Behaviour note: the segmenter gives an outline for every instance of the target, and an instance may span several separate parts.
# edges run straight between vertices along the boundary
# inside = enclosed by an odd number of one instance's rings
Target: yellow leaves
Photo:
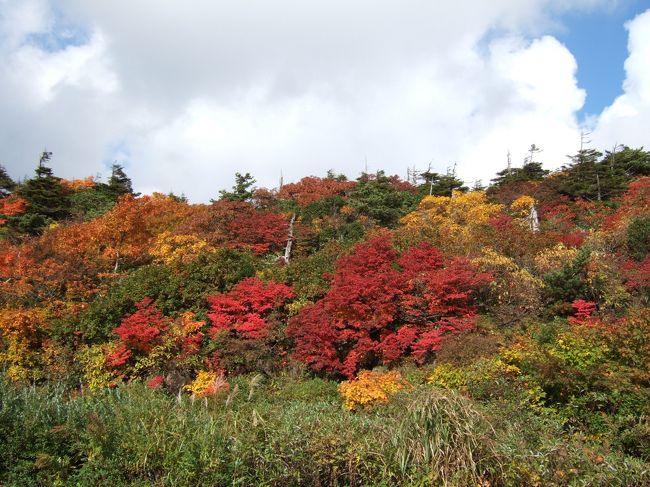
[[[38,369],[40,341],[39,334],[45,327],[47,316],[47,311],[43,309],[33,308],[28,310],[14,309],[5,309],[0,312],[0,344],[4,345],[0,352],[0,366],[6,370],[6,374],[12,381],[21,381],[34,378],[40,373]]]
[[[431,375],[427,379],[428,384],[434,384],[447,389],[459,389],[466,384],[466,379],[465,375],[461,369],[457,368],[450,364],[444,363],[435,367]]]
[[[421,202],[417,210],[402,218],[402,223],[408,226],[439,222],[443,224],[464,226],[485,224],[502,210],[502,205],[487,202],[485,192],[476,191],[464,193],[455,191],[453,197],[433,196],[426,196]]]
[[[536,200],[532,197],[527,195],[523,195],[513,201],[510,207],[512,214],[516,217],[525,218],[529,216],[532,207],[536,205]]]
[[[351,411],[360,407],[366,409],[376,405],[388,403],[390,397],[399,391],[405,388],[408,384],[402,377],[400,373],[395,371],[389,372],[361,371],[357,378],[342,382],[339,386],[339,391],[344,400],[344,407]]]
[[[37,362],[37,355],[33,350],[28,341],[20,338],[9,340],[5,349],[0,354],[0,363],[5,370],[5,374],[11,381],[18,382],[26,381],[32,378],[38,373]]]
[[[476,258],[472,259],[472,263],[479,266],[480,269],[484,271],[491,270],[497,270],[512,272],[519,270],[519,266],[514,261],[514,260],[497,252],[491,248],[482,248],[481,256]]]
[[[563,333],[557,337],[555,345],[548,349],[549,354],[579,369],[584,370],[596,364],[603,362],[608,351],[608,347],[604,344],[599,343],[591,337],[578,335],[574,331]]]
[[[517,366],[507,363],[498,356],[496,357],[483,358],[468,366],[460,367],[455,367],[453,364],[443,363],[435,367],[432,373],[427,379],[427,383],[437,385],[444,388],[453,389],[461,389],[469,385],[484,384],[505,377],[517,377],[521,374],[521,370]]]
[[[575,259],[578,254],[578,250],[575,248],[569,248],[561,243],[552,248],[546,249],[537,254],[534,259],[534,265],[541,275],[558,270]]]
[[[222,374],[218,376],[215,372],[202,370],[204,371],[199,371],[194,381],[184,387],[185,390],[191,393],[194,398],[206,397],[221,392],[227,392],[231,387]]]
[[[531,310],[540,305],[540,292],[544,286],[543,281],[533,275],[527,270],[521,267],[512,259],[497,252],[490,248],[483,248],[480,256],[472,260],[481,270],[491,272],[493,279],[490,286],[493,302],[502,305],[509,305],[517,308],[516,312],[519,313],[523,310]]]
[[[99,345],[94,345],[80,349],[76,356],[76,361],[82,365],[82,370],[86,386],[92,391],[96,391],[115,386],[116,377],[110,372],[106,366],[106,353],[105,346]]]
[[[165,231],[157,236],[155,241],[149,253],[154,257],[155,261],[170,265],[178,263],[185,264],[192,261],[202,252],[214,250],[206,241],[201,239],[194,235],[175,235],[168,231]]]
[[[304,307],[310,304],[313,304],[313,302],[309,300],[304,298],[300,298],[289,303],[286,307],[287,312],[290,317],[297,315],[300,310]]]
[[[417,210],[408,214],[401,219],[407,233],[418,235],[430,241],[443,249],[467,253],[475,246],[477,241],[481,241],[481,230],[491,219],[502,211],[503,206],[499,204],[489,203],[484,192],[476,191],[467,193],[455,192],[453,197],[433,196],[427,196],[421,202]]]

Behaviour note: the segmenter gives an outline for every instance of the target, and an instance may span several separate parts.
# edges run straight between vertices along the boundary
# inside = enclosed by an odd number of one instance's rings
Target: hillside
[[[255,187],[254,176],[237,174],[231,191],[221,191],[210,204],[191,204],[177,194],[136,195],[124,168],[115,164],[109,181],[59,179],[49,167],[51,153],[44,153],[32,179],[17,183],[0,170],[0,485],[650,485],[650,152],[626,147],[615,153],[583,149],[561,170],[550,172],[532,159],[499,172],[488,188],[467,188],[454,174],[418,173],[409,181],[379,172],[348,181],[343,175],[309,176],[273,190]]]

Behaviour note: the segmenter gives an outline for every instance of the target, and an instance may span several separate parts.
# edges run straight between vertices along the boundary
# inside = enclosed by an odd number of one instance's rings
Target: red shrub
[[[160,375],[156,375],[148,381],[147,380],[147,384],[146,384],[148,388],[153,390],[161,387],[164,383],[164,377]]]
[[[210,309],[208,316],[213,326],[209,329],[212,335],[224,330],[236,333],[240,338],[257,340],[264,338],[267,333],[268,324],[266,317],[274,310],[282,306],[289,300],[293,298],[294,294],[291,288],[283,284],[272,282],[266,284],[257,278],[247,278],[238,283],[230,292],[211,296],[207,298]]]
[[[650,290],[650,254],[645,259],[639,262],[634,260],[630,260],[624,263],[623,269],[626,281],[625,282],[625,286],[632,291],[639,291]]]
[[[295,341],[295,358],[318,370],[352,377],[359,368],[371,367],[379,363],[390,364],[410,355],[420,362],[437,350],[446,336],[474,327],[475,307],[473,301],[474,290],[488,282],[490,275],[477,272],[467,260],[462,258],[447,259],[427,242],[411,248],[398,257],[388,233],[356,246],[352,254],[339,259],[330,291],[323,299],[304,309],[290,321],[287,332]]]
[[[166,328],[167,324],[167,320],[157,308],[151,298],[145,298],[136,304],[137,311],[131,315],[123,319],[120,326],[113,330],[120,338],[124,345],[133,350],[144,352],[149,352],[157,339]]]
[[[581,300],[575,300],[571,305],[574,311],[574,316],[568,318],[569,323],[576,325],[584,325],[591,324],[594,319],[592,315],[596,312],[596,303],[579,299]]]

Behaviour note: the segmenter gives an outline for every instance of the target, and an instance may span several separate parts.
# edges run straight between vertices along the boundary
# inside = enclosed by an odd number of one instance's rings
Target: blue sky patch
[[[650,0],[623,0],[611,9],[597,9],[587,12],[573,12],[565,15],[562,19],[565,29],[554,34],[571,52],[576,59],[578,66],[577,78],[579,86],[587,91],[586,103],[578,114],[578,118],[582,121],[590,115],[598,115],[622,93],[622,86],[625,76],[624,63],[628,55],[627,47],[628,33],[624,24],[649,8]]]

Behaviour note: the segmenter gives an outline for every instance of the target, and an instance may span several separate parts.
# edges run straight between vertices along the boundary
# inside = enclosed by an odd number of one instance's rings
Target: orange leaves
[[[83,179],[73,179],[71,180],[61,179],[60,182],[64,187],[70,191],[77,191],[81,189],[94,187],[96,183],[95,184],[94,177],[90,176]]]
[[[279,198],[294,200],[300,206],[305,206],[321,199],[333,196],[345,196],[347,191],[355,187],[356,182],[346,181],[340,181],[334,178],[322,178],[311,176],[302,178],[298,183],[291,183],[283,185],[278,194]]]
[[[27,201],[23,199],[16,196],[11,196],[7,198],[0,199],[0,225],[3,225],[9,220],[5,217],[10,217],[22,214],[27,210]]]
[[[32,308],[30,309],[7,309],[0,311],[0,332],[3,337],[11,339],[18,338],[32,340],[36,338],[38,331],[42,329],[45,322],[46,315],[43,309]]]
[[[107,266],[111,264],[117,271],[124,263],[128,266],[135,265],[146,260],[149,248],[153,243],[156,235],[173,228],[187,219],[194,212],[189,205],[160,194],[138,198],[128,195],[122,197],[116,206],[109,212],[90,222],[84,227],[88,233],[88,238],[94,245]]]

